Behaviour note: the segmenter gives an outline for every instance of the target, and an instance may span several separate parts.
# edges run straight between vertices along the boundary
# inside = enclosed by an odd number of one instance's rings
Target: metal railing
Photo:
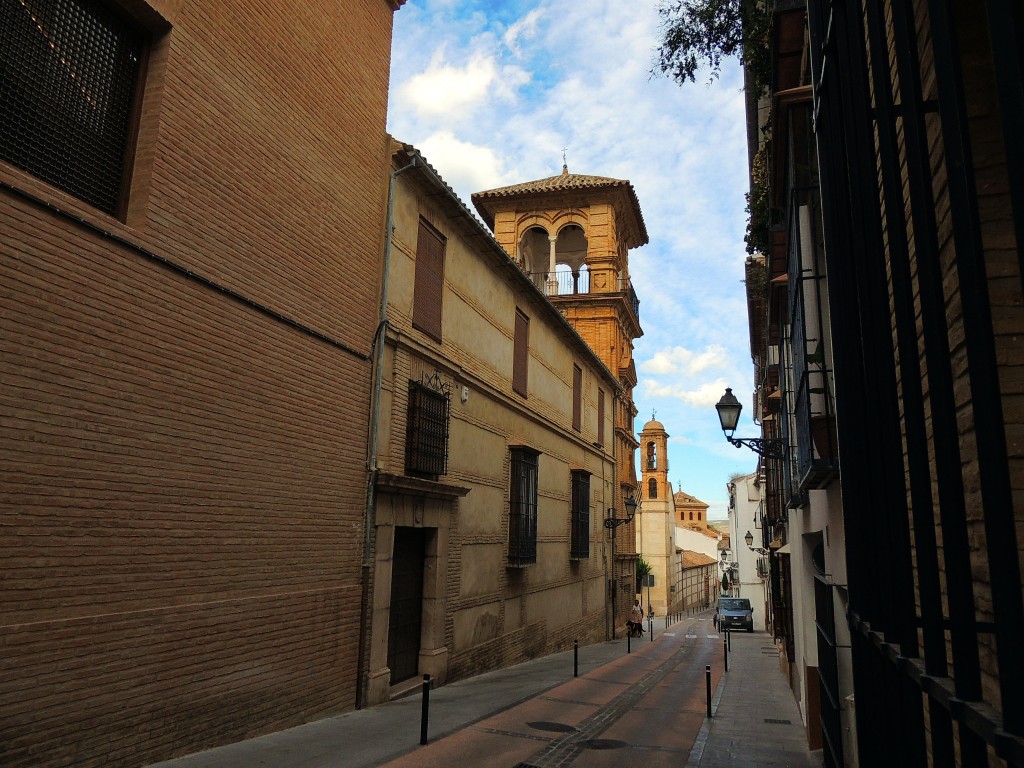
[[[553,273],[549,272],[537,272],[527,273],[532,281],[545,295],[554,296],[590,295],[592,293],[605,293],[610,291],[591,291],[589,271],[584,270],[574,273],[567,270],[560,270]],[[626,278],[619,278],[616,291],[626,294],[626,298],[635,316],[639,321],[639,300],[630,280]]]

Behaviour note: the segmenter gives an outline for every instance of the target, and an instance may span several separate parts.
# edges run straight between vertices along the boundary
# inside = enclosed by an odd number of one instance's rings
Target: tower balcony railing
[[[592,293],[590,283],[590,273],[586,270],[581,270],[576,273],[566,270],[559,270],[553,273],[549,272],[533,272],[527,274],[538,288],[548,296],[563,296],[588,295]],[[630,280],[626,278],[618,278],[617,292],[624,293],[638,321],[639,319],[639,300]],[[593,291],[593,293],[605,293],[609,291]]]

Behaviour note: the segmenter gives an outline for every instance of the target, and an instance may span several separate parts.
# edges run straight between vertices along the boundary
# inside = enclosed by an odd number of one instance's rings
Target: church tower
[[[640,435],[640,441],[642,468],[642,481],[643,485],[642,496],[645,504],[649,501],[664,501],[669,499],[671,493],[668,483],[667,441],[669,436],[661,422],[655,421],[652,415],[652,420],[645,424]]]
[[[651,567],[654,582],[650,589],[644,588],[640,593],[657,615],[664,615],[674,609],[676,596],[671,588],[677,585],[677,571],[681,576],[679,557],[676,552],[674,499],[668,478],[667,444],[669,436],[661,422],[655,420],[652,414],[652,419],[643,426],[640,436],[642,506],[638,516],[637,544],[638,552]]]
[[[472,194],[472,202],[501,245],[557,307],[621,383],[622,392],[615,402],[613,455],[617,458],[618,486],[611,504],[618,516],[625,516],[623,501],[632,494],[639,500],[634,457],[638,446],[634,433],[635,406],[632,395],[637,379],[633,356],[633,341],[642,335],[638,300],[630,280],[628,251],[649,241],[636,193],[628,180],[570,173],[565,165],[560,175]],[[618,528],[616,559],[611,577],[616,596],[614,610],[617,619],[632,603],[635,590],[636,522]]]

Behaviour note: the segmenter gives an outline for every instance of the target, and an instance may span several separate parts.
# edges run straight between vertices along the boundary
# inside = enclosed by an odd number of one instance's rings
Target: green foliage
[[[748,219],[747,230],[745,235],[746,249],[747,253],[753,255],[757,253],[768,255],[771,219],[770,212],[768,160],[770,149],[770,141],[766,140],[759,148],[754,158],[751,173],[751,191],[746,195]]]
[[[652,571],[652,568],[650,564],[646,562],[642,556],[638,556],[636,562],[636,580],[638,585],[642,583],[645,576],[649,575]]]
[[[763,302],[767,300],[768,282],[767,268],[763,262],[754,260],[747,260],[745,267],[745,281],[748,295],[752,301]],[[744,473],[739,473],[730,477],[730,481],[734,483],[737,478],[744,477]]]
[[[661,44],[658,49],[656,69],[681,85],[687,81],[694,82],[697,71],[706,66],[710,71],[711,80],[720,75],[722,58],[735,55],[746,66],[756,93],[761,94],[770,84],[770,60],[768,44],[771,16],[763,0],[664,0],[657,10],[662,18],[663,32]]]

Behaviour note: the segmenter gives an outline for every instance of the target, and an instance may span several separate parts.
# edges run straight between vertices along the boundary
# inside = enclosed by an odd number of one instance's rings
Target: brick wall
[[[321,3],[179,3],[157,42],[140,136],[138,165],[127,222],[115,221],[0,162],[0,280],[5,307],[0,319],[0,497],[4,588],[0,595],[0,764],[19,765],[139,765],[294,724],[355,704],[370,364],[386,191],[384,127],[392,10],[384,0],[350,0],[325,15]]]

